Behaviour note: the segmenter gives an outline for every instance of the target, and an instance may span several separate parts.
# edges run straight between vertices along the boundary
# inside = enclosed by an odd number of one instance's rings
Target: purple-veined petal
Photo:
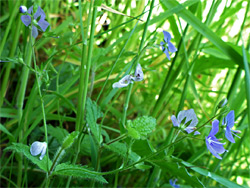
[[[170,60],[170,56],[168,51],[165,47],[163,52],[166,54],[166,55],[169,60]]]
[[[34,15],[34,19],[37,19],[40,15],[41,19],[45,19],[46,16],[45,13],[39,5],[38,8],[35,14]]]
[[[34,144],[33,142],[30,148],[30,152],[32,156],[37,156],[38,155],[42,152],[43,146],[42,142],[35,141]]]
[[[32,36],[35,38],[37,38],[38,34],[38,29],[34,26],[32,26]]]
[[[210,137],[216,135],[218,133],[219,129],[219,120],[215,119],[212,123],[212,128],[209,134]]]
[[[190,110],[186,110],[180,111],[177,118],[179,122],[182,122],[183,119],[186,118],[184,124],[185,124],[190,121],[191,121],[188,127],[187,126],[187,130],[190,130],[189,132],[189,134],[191,130],[191,132],[193,132],[193,128],[197,125],[198,121],[197,117],[193,109],[188,109]]]
[[[200,135],[201,133],[199,131],[195,131],[194,135]]]
[[[24,26],[29,26],[31,23],[31,17],[28,15],[22,15],[21,17],[21,21],[26,25]]]
[[[111,86],[114,88],[120,88],[128,86],[132,81],[132,79],[131,75],[127,75],[125,76],[120,80],[118,81],[120,82],[116,82]]]
[[[38,24],[44,32],[45,32],[47,28],[50,24],[44,19],[41,18],[38,22]]]
[[[191,127],[189,126],[185,128],[185,130],[188,134],[193,132],[196,128],[195,127]]]
[[[48,144],[44,143],[44,146],[41,152],[41,157],[40,155],[39,159],[42,160],[46,153],[47,145]]]
[[[180,124],[177,119],[175,115],[172,115],[171,118],[172,122],[175,127],[179,127]]]
[[[209,143],[208,138],[207,136],[206,138],[206,145],[208,149],[216,158],[221,159],[222,159],[221,156],[220,157],[217,153]]]
[[[142,81],[143,79],[143,75],[144,77],[143,73],[142,68],[140,64],[141,63],[138,63],[134,74],[133,80],[136,81]]]
[[[225,135],[227,139],[228,140],[233,143],[235,143],[235,141],[232,135],[230,128],[227,126],[225,130]]]
[[[125,87],[129,84],[120,84],[119,82],[115,82],[112,86],[114,88],[120,88]]]
[[[223,143],[219,144],[215,143],[211,143],[210,146],[212,146],[212,147],[217,153],[221,154],[225,152],[227,150],[225,150],[223,145],[225,144]]]
[[[176,47],[169,41],[168,43],[168,47],[169,51],[173,53],[177,51]]]
[[[33,10],[33,6],[31,6],[28,10],[27,12],[30,14],[32,14]]]
[[[164,40],[167,44],[171,39],[172,38],[170,33],[166,31],[163,30],[164,38]]]
[[[227,122],[226,120],[227,126],[227,127],[232,128],[234,125],[234,110],[230,111],[227,115],[226,118]]]

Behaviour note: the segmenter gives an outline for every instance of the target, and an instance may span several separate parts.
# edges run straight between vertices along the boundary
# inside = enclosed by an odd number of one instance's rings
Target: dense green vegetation
[[[69,0],[1,0],[0,64],[1,68],[0,112],[1,168],[0,183],[2,187],[180,187],[250,187],[250,131],[250,75],[249,71],[250,53],[250,4],[248,0],[114,0],[110,1],[94,0],[83,1]]]

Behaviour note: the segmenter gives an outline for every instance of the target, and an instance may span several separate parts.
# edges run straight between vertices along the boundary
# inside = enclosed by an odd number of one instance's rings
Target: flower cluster
[[[128,85],[134,81],[142,81],[143,79],[143,75],[144,77],[141,65],[138,63],[135,71],[134,76],[130,75],[127,75],[122,78],[122,79],[117,82],[116,82],[111,86],[114,88],[120,88],[128,86]]]
[[[32,36],[35,38],[37,38],[38,34],[38,28],[39,30],[41,29],[44,33],[50,24],[45,20],[46,16],[45,13],[39,5],[35,14],[33,10],[33,6],[32,6],[27,10],[28,9],[24,6],[20,6],[19,10],[20,10],[21,13],[25,13],[27,15],[22,15],[21,18],[22,22],[28,27],[30,24],[32,28]]]
[[[190,110],[184,110],[179,112],[178,116],[172,115],[171,118],[173,125],[173,126],[179,128],[182,132],[186,131],[188,135],[189,134],[196,130],[196,126],[198,122],[198,120],[195,113],[193,109],[188,109]],[[218,154],[222,154],[226,151],[228,151],[223,146],[227,143],[223,143],[219,142],[223,139],[217,139],[215,135],[218,133],[219,129],[219,120],[215,119],[212,123],[212,128],[209,134],[205,139],[206,145],[208,149],[216,158],[221,159],[222,159],[220,155]],[[237,133],[241,133],[241,131],[232,129],[234,125],[234,112],[233,110],[229,112],[225,118],[223,118],[222,125],[224,128],[225,132],[225,136],[227,140],[233,143],[235,143],[233,136],[234,135],[238,137],[240,137],[235,134]],[[195,131],[194,135],[200,134],[200,132],[196,131]]]
[[[216,158],[221,159],[223,158],[218,154],[222,154],[227,150],[222,146],[226,144],[227,143],[222,143],[219,141],[223,139],[218,139],[214,136],[218,133],[219,129],[219,119],[218,121],[217,119],[212,122],[212,128],[209,134],[205,139],[208,150],[216,157]],[[225,129],[225,136],[227,140],[233,143],[235,143],[235,141],[232,134],[233,134],[238,137],[235,133],[242,133],[238,130],[232,130],[232,128],[234,125],[234,112],[233,110],[229,112],[225,118],[223,118],[222,125],[223,126],[225,126],[224,131]]]

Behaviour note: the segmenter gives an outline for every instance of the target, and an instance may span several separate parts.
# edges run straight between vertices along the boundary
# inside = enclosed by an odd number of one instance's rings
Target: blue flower
[[[135,71],[134,76],[130,75],[127,75],[122,78],[122,79],[117,82],[116,82],[111,86],[114,88],[120,88],[128,86],[131,83],[133,83],[133,81],[142,81],[144,76],[141,65],[139,64],[141,63],[138,63]]]
[[[237,130],[232,130],[232,128],[234,125],[234,110],[233,110],[229,112],[225,118],[223,118],[222,125],[226,125],[225,131],[225,135],[227,139],[228,140],[233,143],[235,143],[235,141],[233,137],[233,135],[234,135],[240,138],[240,137],[235,134],[236,133],[241,133],[241,131]]]
[[[169,181],[170,185],[174,187],[175,188],[180,188],[180,185],[176,185],[175,182],[176,184],[177,179],[174,180],[170,179]]]
[[[131,75],[127,75],[125,76],[120,80],[119,81],[114,83],[112,86],[114,88],[120,88],[128,86],[131,82],[132,84],[132,76]]]
[[[174,126],[177,127],[181,128],[181,129],[186,131],[188,134],[192,132],[197,128],[194,127],[198,124],[198,120],[196,115],[193,109],[188,109],[190,110],[186,110],[180,111],[177,117],[177,119],[175,115],[173,115],[172,114],[171,119]],[[195,133],[195,135],[200,134],[197,130]],[[187,128],[186,125],[189,121],[190,123]],[[185,119],[185,122],[182,121]]]
[[[41,160],[42,160],[46,153],[47,145],[47,143],[45,142],[34,141],[36,142],[32,143],[31,147],[30,148],[30,152],[32,156],[36,156],[40,154],[42,155],[38,158]]]
[[[32,27],[32,35],[35,39],[38,35],[38,30],[37,26],[39,26],[42,30],[44,33],[49,25],[49,24],[45,19],[46,16],[44,12],[39,5],[38,8],[36,12],[33,16],[33,21],[31,16],[30,16],[33,12],[33,6],[32,6],[28,9],[27,13],[30,14],[30,15],[25,15],[21,16],[21,19],[24,24],[28,27],[31,23]],[[39,21],[38,19],[39,17]]]
[[[206,144],[208,149],[216,158],[221,159],[222,159],[220,155],[217,154],[221,154],[225,152],[226,151],[223,146],[224,144],[225,146],[225,143],[221,143],[219,142],[221,141],[214,136],[218,133],[219,127],[219,122],[218,120],[214,120],[212,123],[212,128],[208,136],[209,137],[205,137]]]
[[[169,52],[173,53],[177,51],[176,47],[170,42],[171,38],[172,38],[169,32],[165,31],[163,31],[164,37],[164,41],[161,42],[160,45],[162,47],[162,51],[166,54],[167,57],[170,61],[170,57]]]
[[[141,63],[138,63],[134,74],[134,77],[131,78],[135,81],[142,81],[144,76],[141,65],[139,64]]]

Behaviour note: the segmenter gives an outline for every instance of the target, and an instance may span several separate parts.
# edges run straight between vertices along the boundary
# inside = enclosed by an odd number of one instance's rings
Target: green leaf
[[[129,136],[130,136],[135,139],[140,139],[145,140],[147,138],[147,134],[151,133],[155,128],[156,124],[156,119],[152,117],[146,116],[142,116],[132,121],[128,120],[127,123],[127,128]]]
[[[109,145],[105,145],[107,144],[104,145],[105,148],[114,152],[120,155],[125,158],[127,157],[127,148],[126,144],[118,142],[115,142]],[[128,157],[132,162],[136,162],[136,161],[140,160],[141,157],[135,153],[136,152],[131,151]]]
[[[102,183],[109,183],[99,174],[101,173],[92,170],[88,168],[79,165],[75,165],[63,163],[58,165],[57,165],[54,172],[53,171],[52,175],[59,175],[70,176],[77,177],[85,179],[89,179]]]
[[[149,161],[153,163],[152,164],[159,166],[161,169],[170,173],[171,173],[171,176],[176,176],[180,178],[178,179],[182,179],[185,180],[187,184],[192,186],[193,187],[204,187],[204,186],[197,177],[191,175],[187,170],[187,169],[182,166],[179,165],[178,162],[174,162],[170,160],[163,159],[160,159],[156,160],[151,160]]]
[[[47,156],[46,154],[42,160],[41,159],[40,161],[38,156],[32,156],[30,153],[30,147],[26,145],[19,143],[13,143],[13,144],[5,149],[6,150],[12,150],[23,154],[30,160],[32,160],[30,161],[38,166],[38,167],[46,172],[48,172],[47,167]],[[49,159],[49,168],[51,167],[52,163]]]
[[[194,167],[194,165],[184,161],[181,162],[181,163],[186,166],[190,168],[196,172],[197,172],[202,175],[208,177],[209,177],[214,180],[227,187],[241,188],[243,187],[231,181],[226,178],[220,176],[212,172],[209,172],[208,170],[197,167]]]
[[[58,126],[54,127],[50,125],[48,125],[48,131],[49,135],[50,135],[55,138],[56,138],[57,141],[61,144],[62,144],[65,137],[69,135],[68,131],[67,130],[62,128]],[[42,126],[40,130],[43,132],[44,132],[44,128]]]
[[[73,132],[67,136],[63,142],[62,147],[63,149],[67,149],[68,148],[72,145],[74,141],[78,136],[79,132],[77,131],[75,131]]]
[[[10,141],[13,142],[15,139],[13,135],[0,123],[0,130],[4,132],[6,134],[7,134]]]
[[[209,28],[197,18],[189,11],[185,9],[184,9],[180,11],[179,12],[175,11],[176,14],[182,18],[195,29],[205,37],[216,46],[227,56],[242,68],[244,67],[242,60],[242,56],[234,49],[220,38]],[[161,4],[162,3],[167,7],[170,9],[172,9],[176,7],[179,7],[181,4],[174,0],[169,1],[163,0],[161,0]]]
[[[102,117],[102,115],[103,115],[99,106],[97,106],[96,102],[91,100],[90,98],[87,99],[86,108],[86,120],[91,130],[91,131],[98,142],[99,143],[103,142],[102,141],[101,132],[99,125],[96,122],[98,118]]]

